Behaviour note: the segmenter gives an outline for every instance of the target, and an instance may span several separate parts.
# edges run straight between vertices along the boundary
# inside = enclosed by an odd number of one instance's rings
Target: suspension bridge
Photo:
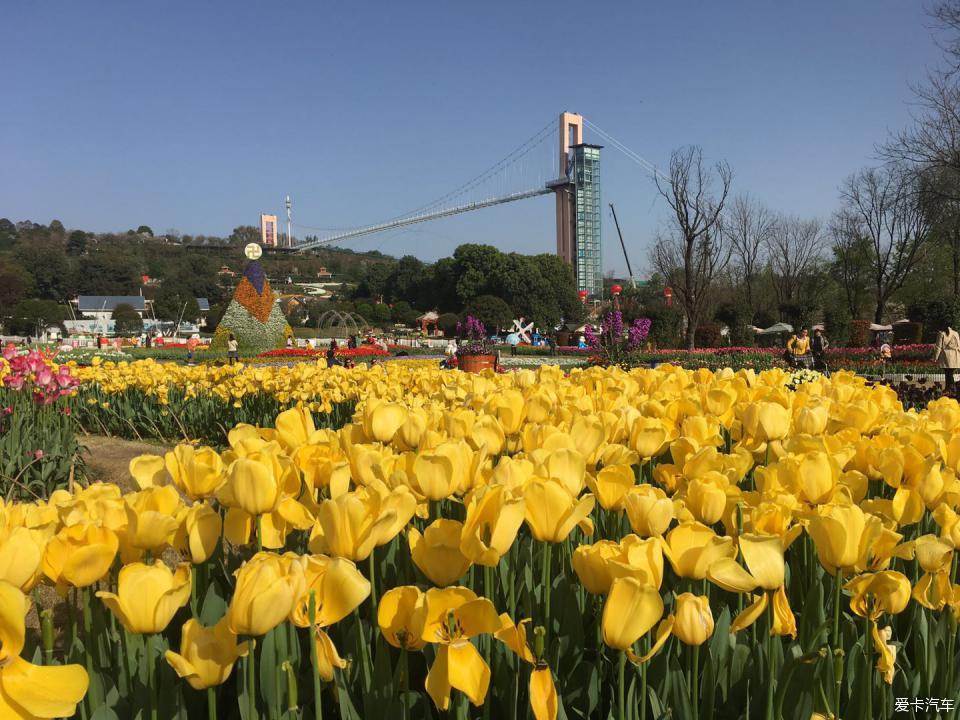
[[[655,167],[623,143],[579,114],[563,112],[496,163],[465,183],[427,204],[373,224],[354,228],[320,228],[288,220],[292,227],[309,237],[283,249],[290,251],[307,251],[332,244],[539,196],[554,194],[556,199],[557,254],[573,266],[579,289],[593,295],[602,290],[600,176],[600,151],[604,146],[584,142],[584,129],[588,128],[597,138],[625,155],[653,177],[660,175]]]

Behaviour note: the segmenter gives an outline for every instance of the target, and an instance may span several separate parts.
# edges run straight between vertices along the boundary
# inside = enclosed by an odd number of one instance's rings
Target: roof
[[[77,304],[79,312],[94,312],[113,311],[118,305],[125,304],[132,306],[134,310],[141,312],[145,311],[145,298],[139,295],[131,296],[84,296],[80,295],[77,300]]]
[[[196,298],[199,310],[202,312],[207,312],[210,308],[209,302],[207,298]]]
[[[437,312],[433,311],[428,311],[422,315],[417,318],[418,321],[436,321],[439,316]]]

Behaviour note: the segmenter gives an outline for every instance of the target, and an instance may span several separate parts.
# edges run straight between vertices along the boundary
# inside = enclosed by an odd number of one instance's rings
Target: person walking
[[[798,335],[793,336],[788,340],[786,348],[791,359],[791,363],[795,368],[805,367],[809,367],[811,358],[809,354],[810,350],[810,340],[807,329],[803,328]]]
[[[826,363],[825,353],[830,344],[823,332],[819,327],[814,330],[814,335],[811,344],[811,351],[813,358],[813,368],[829,376],[829,370]]]
[[[943,323],[939,332],[934,349],[934,360],[944,371],[945,376],[944,391],[955,389],[955,373],[960,367],[960,334],[947,324]]]
[[[332,367],[336,364],[336,354],[338,347],[337,343],[335,339],[331,339],[329,346],[326,353],[326,359],[328,368]]]
[[[228,361],[229,365],[235,364],[238,360],[238,343],[234,334],[230,333],[227,344],[228,356]]]

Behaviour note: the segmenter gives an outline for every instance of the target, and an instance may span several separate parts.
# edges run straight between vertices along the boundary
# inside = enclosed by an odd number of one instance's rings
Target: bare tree
[[[736,196],[730,205],[723,223],[726,237],[730,240],[732,256],[732,276],[742,290],[745,303],[752,313],[756,308],[756,281],[766,262],[766,250],[769,237],[775,222],[775,214],[764,205],[746,195]]]
[[[863,170],[848,179],[841,190],[841,196],[845,204],[845,210],[856,224],[858,232],[870,240],[870,259],[875,298],[874,322],[881,322],[887,303],[922,258],[931,235],[930,230],[934,220],[923,199],[921,177],[903,165],[894,165]]]
[[[675,150],[671,153],[669,177],[664,179],[655,174],[655,180],[658,191],[667,201],[673,213],[671,233],[659,238],[653,250],[652,260],[655,267],[671,284],[684,310],[686,321],[686,344],[689,349],[694,349],[696,331],[708,302],[710,289],[717,274],[723,271],[730,259],[731,250],[722,230],[721,217],[730,190],[732,172],[727,162],[719,162],[712,169],[703,167],[702,151],[697,145]],[[714,174],[721,185],[716,195],[713,190]]]
[[[767,239],[768,256],[771,272],[771,278],[780,308],[788,304],[806,304],[809,299],[804,291],[810,288],[810,280],[821,258],[820,252],[822,247],[822,225],[818,219],[806,220],[796,217],[782,215],[775,220]]]
[[[836,212],[829,226],[830,245],[835,259],[834,267],[843,290],[850,316],[855,319],[859,318],[869,290],[872,262],[872,242],[862,231],[860,222],[855,214],[848,210]]]

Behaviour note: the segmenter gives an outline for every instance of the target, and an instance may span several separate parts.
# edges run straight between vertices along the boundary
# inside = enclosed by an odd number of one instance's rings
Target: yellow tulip
[[[685,522],[672,529],[667,535],[663,543],[663,551],[674,570],[680,577],[691,579],[702,579],[706,577],[708,568],[717,560],[734,557],[736,553],[732,537],[718,536],[713,530],[699,523]]]
[[[173,481],[174,485],[190,498],[196,500],[204,499],[213,496],[224,481],[224,464],[219,454],[211,448],[207,447],[194,448],[192,445],[182,444],[176,446],[173,451],[167,452],[164,457],[165,467]]]
[[[30,592],[42,576],[42,561],[46,540],[41,531],[20,527],[16,527],[4,532],[0,532],[0,579],[14,585],[24,592]]]
[[[427,451],[418,453],[413,463],[412,489],[418,492],[423,497],[431,501],[438,501],[453,495],[459,489],[459,478],[455,470],[454,460],[447,454],[434,451]]]
[[[497,565],[502,557],[511,547],[524,520],[525,512],[525,502],[522,496],[513,496],[504,486],[490,485],[479,488],[471,493],[466,501],[466,514],[460,542],[460,551],[473,563],[492,567]]]
[[[87,587],[102,579],[109,571],[117,554],[119,543],[117,536],[110,530],[89,525],[79,524],[63,529],[47,543],[42,560],[43,572],[54,583],[61,594],[65,593],[68,586],[77,587]]]
[[[935,573],[943,571],[949,568],[953,555],[953,547],[946,542],[932,535],[922,535],[912,542],[916,558],[920,566],[925,573]]]
[[[811,517],[807,530],[814,542],[820,562],[831,575],[835,574],[837,569],[848,570],[857,565],[869,550],[868,544],[874,535],[868,524],[868,518],[858,506],[822,506],[819,511]]]
[[[77,706],[86,694],[90,682],[86,671],[81,665],[47,666],[36,666],[21,658],[26,634],[24,618],[29,608],[29,601],[21,591],[9,583],[0,580],[0,718],[31,720],[41,718],[73,717]]]
[[[303,597],[306,586],[304,566],[305,561],[296,556],[279,556],[273,553],[262,552],[256,554],[237,571],[235,589],[227,613],[230,630],[237,635],[261,636],[277,626],[292,613],[296,605]]]
[[[167,480],[163,458],[157,455],[145,454],[133,458],[128,465],[129,473],[141,490],[154,487],[158,487],[166,484]]]
[[[135,549],[159,552],[172,545],[180,525],[185,508],[176,489],[171,485],[160,487],[154,487],[128,494],[124,499],[127,518],[127,525],[121,535],[127,544]]]
[[[533,666],[529,683],[529,692],[530,704],[535,720],[555,720],[558,712],[558,699],[552,673],[548,665],[531,650],[526,637],[526,626],[531,620],[526,619],[515,625],[507,614],[500,614],[501,628],[495,632],[495,637],[502,642],[522,660]]]
[[[640,457],[646,459],[659,456],[665,450],[670,438],[667,428],[661,420],[655,418],[639,417],[634,423],[630,432],[630,447],[637,452]]]
[[[280,454],[280,446],[275,443],[265,443],[256,450],[231,462],[228,469],[226,482],[222,485],[218,494],[223,503],[231,507],[238,507],[251,515],[260,515],[275,511],[283,497],[296,497],[300,491],[300,480],[292,461],[287,457]]]
[[[425,595],[415,586],[400,586],[387,591],[380,599],[378,606],[378,624],[384,637],[392,646],[409,650],[419,650],[426,644],[422,637],[425,618],[424,609]]]
[[[331,500],[325,500],[320,504],[309,542],[311,552],[345,557],[356,562],[366,559],[377,545],[390,533],[397,519],[396,510],[383,510],[380,496],[376,494],[348,493]]]
[[[785,438],[789,430],[791,418],[788,409],[776,402],[758,402],[749,405],[744,415],[744,429],[753,437],[762,442]]]
[[[301,446],[309,442],[316,431],[312,415],[308,408],[301,406],[281,412],[277,417],[274,424],[276,429],[275,438],[288,454],[292,454]]]
[[[194,564],[200,564],[205,562],[211,557],[220,541],[222,526],[222,521],[219,513],[206,502],[198,502],[189,508],[184,516],[182,530],[185,537],[185,543]]]
[[[624,509],[624,497],[635,485],[635,477],[633,468],[628,465],[621,464],[607,466],[600,470],[595,477],[591,475],[586,475],[586,483],[604,509],[618,512]]]
[[[720,587],[731,592],[750,592],[759,587],[765,590],[776,590],[784,584],[785,570],[783,540],[778,536],[749,534],[745,533],[738,540],[739,549],[750,572],[745,571],[731,558],[722,558],[710,566],[707,571],[707,577]]]
[[[389,443],[397,432],[405,422],[408,414],[407,409],[401,405],[382,401],[369,403],[364,408],[362,414],[362,421],[365,434],[371,440],[383,443]]]
[[[424,620],[422,640],[439,645],[434,662],[428,673],[425,685],[428,693],[438,709],[445,710],[449,707],[450,693],[453,688],[460,690],[477,706],[483,704],[489,685],[491,671],[469,638],[495,632],[500,626],[499,618],[491,602],[485,598],[479,598],[467,588],[428,589],[424,601]]]
[[[275,510],[260,516],[260,536],[262,547],[274,550],[281,549],[285,545],[287,537],[294,529],[305,530],[312,527],[315,520],[305,506],[290,497],[283,497]],[[256,525],[256,517],[237,507],[230,507],[226,513],[224,535],[234,545],[247,545],[255,539]]]
[[[692,514],[696,520],[707,525],[712,525],[721,519],[727,506],[726,479],[717,472],[710,472],[689,482],[684,497],[685,506]]]
[[[911,584],[904,574],[894,571],[882,571],[875,573],[865,573],[854,578],[844,586],[851,594],[850,607],[855,614],[875,620],[884,612],[896,615],[905,609],[911,596]]]
[[[652,628],[662,618],[664,607],[658,590],[633,578],[618,578],[613,582],[605,603],[602,616],[602,636],[605,643],[612,648],[623,651],[631,649],[635,642]]]
[[[631,489],[624,497],[624,505],[631,527],[635,533],[642,537],[661,536],[668,528],[674,517],[674,508],[673,503],[660,488],[647,484],[642,484]]]
[[[248,643],[237,643],[237,637],[230,630],[226,618],[221,619],[217,624],[211,627],[205,627],[192,617],[181,628],[180,653],[167,650],[164,658],[180,677],[186,680],[194,690],[202,690],[223,684],[231,674],[234,664],[239,657],[245,657],[248,652]]]
[[[691,593],[687,592],[676,597],[675,623],[673,627],[673,633],[684,643],[691,646],[701,645],[712,636],[714,629],[714,620],[708,598],[704,596],[696,596]]]
[[[525,506],[525,520],[534,538],[543,542],[562,542],[576,526],[587,518],[594,506],[594,497],[588,494],[578,499],[568,491],[565,486],[556,481],[535,479],[529,483],[524,490]]]
[[[305,584],[303,594],[292,610],[290,621],[301,627],[310,627],[310,616],[309,609],[312,596],[315,608],[313,628],[318,660],[318,672],[323,680],[332,681],[334,667],[345,667],[345,661],[341,659],[333,642],[324,629],[354,611],[370,595],[371,585],[351,561],[341,558],[330,558],[320,555],[305,558]],[[285,558],[296,558],[288,554]]]
[[[179,608],[187,604],[191,589],[191,571],[189,563],[182,563],[172,572],[162,561],[157,560],[151,565],[136,562],[125,566],[119,572],[117,594],[101,591],[95,593],[130,633],[142,634],[163,632]]]
[[[442,587],[453,584],[464,575],[471,565],[470,560],[461,552],[460,543],[463,526],[458,520],[437,519],[425,529],[423,536],[415,527],[408,530],[408,541],[413,562],[433,584]]]

